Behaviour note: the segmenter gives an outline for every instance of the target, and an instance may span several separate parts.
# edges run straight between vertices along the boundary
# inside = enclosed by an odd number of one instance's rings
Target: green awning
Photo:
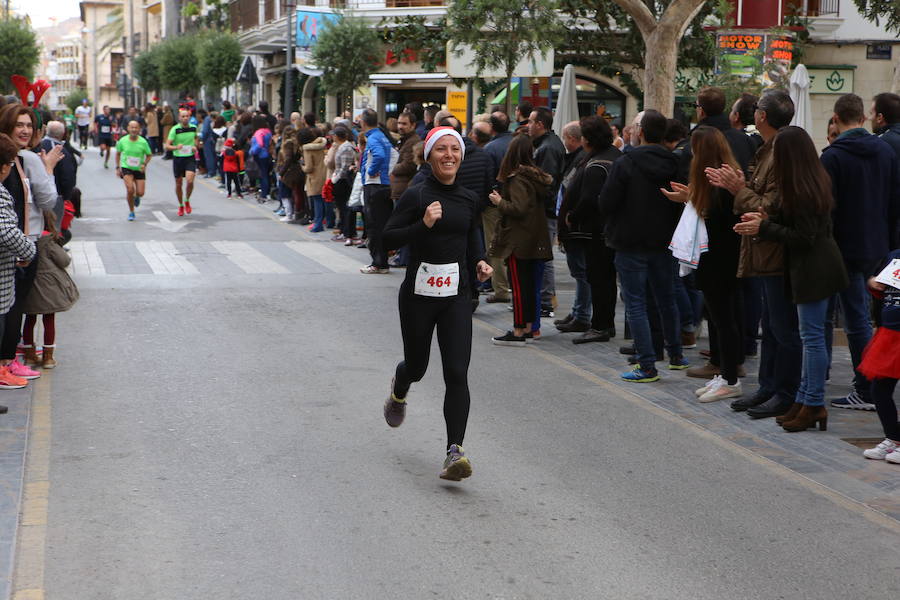
[[[494,98],[492,103],[496,105],[500,104],[504,104],[506,101],[507,88],[503,87],[500,92],[496,94]],[[514,81],[511,87],[514,101],[518,100],[519,81]]]

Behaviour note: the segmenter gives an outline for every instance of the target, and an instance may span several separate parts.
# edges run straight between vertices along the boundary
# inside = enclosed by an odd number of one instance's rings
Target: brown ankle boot
[[[823,406],[808,406],[804,405],[793,420],[784,422],[782,426],[787,432],[799,432],[813,427],[817,424],[820,431],[827,431],[827,409]]]
[[[33,346],[29,347],[24,347],[24,363],[27,365],[38,365],[42,362],[37,355],[36,348]]]
[[[42,368],[47,369],[52,369],[56,367],[58,363],[53,359],[54,348],[45,346],[43,349],[43,360],[41,364]]]
[[[804,405],[800,403],[794,402],[790,408],[784,415],[776,416],[775,420],[778,425],[783,425],[785,422],[793,420],[797,415]]]

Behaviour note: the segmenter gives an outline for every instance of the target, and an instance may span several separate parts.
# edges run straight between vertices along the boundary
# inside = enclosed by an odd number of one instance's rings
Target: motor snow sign
[[[847,66],[807,66],[810,80],[810,94],[824,94],[841,95],[854,92],[854,69]]]

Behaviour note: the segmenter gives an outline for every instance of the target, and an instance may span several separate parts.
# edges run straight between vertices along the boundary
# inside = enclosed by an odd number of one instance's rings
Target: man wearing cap
[[[393,249],[410,245],[410,258],[399,296],[399,309],[405,358],[397,365],[390,395],[384,405],[385,421],[392,427],[399,427],[404,420],[409,388],[424,377],[428,364],[433,332],[437,329],[445,386],[444,408],[447,436],[446,455],[440,477],[457,482],[471,475],[472,467],[462,447],[468,417],[470,400],[467,375],[471,355],[472,315],[469,298],[474,284],[472,273],[481,282],[491,277],[492,270],[484,258],[478,223],[478,197],[456,182],[457,173],[465,155],[465,145],[461,135],[451,127],[438,127],[431,130],[425,140],[424,155],[432,170],[422,184],[410,187],[400,198],[384,230],[384,247]]]

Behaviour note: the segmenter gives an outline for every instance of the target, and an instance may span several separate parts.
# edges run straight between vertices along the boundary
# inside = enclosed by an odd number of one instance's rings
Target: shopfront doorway
[[[384,118],[398,117],[406,104],[416,101],[424,105],[435,104],[439,106],[446,104],[447,100],[446,88],[411,88],[389,87],[385,86],[379,89],[379,95],[383,98]]]

